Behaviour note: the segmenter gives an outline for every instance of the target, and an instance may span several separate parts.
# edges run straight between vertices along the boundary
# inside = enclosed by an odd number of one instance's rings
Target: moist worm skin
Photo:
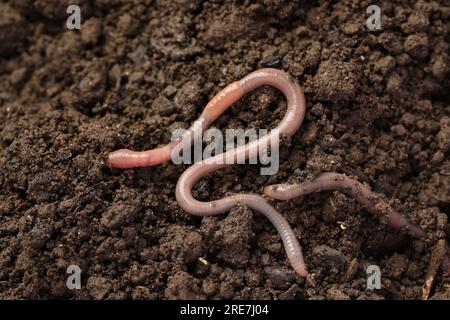
[[[312,193],[323,191],[339,191],[354,198],[364,206],[367,210],[386,222],[388,226],[397,231],[404,230],[411,235],[415,237],[424,237],[425,233],[422,229],[410,223],[401,215],[385,202],[384,197],[371,191],[368,187],[357,181],[342,174],[330,172],[324,172],[311,181],[298,184],[281,184],[268,186],[264,188],[264,194],[272,198],[280,200],[286,200]]]

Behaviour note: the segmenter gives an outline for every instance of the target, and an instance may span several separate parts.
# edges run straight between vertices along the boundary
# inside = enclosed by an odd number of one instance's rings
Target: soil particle
[[[52,201],[58,198],[58,197],[64,190],[66,186],[67,182],[66,178],[56,173],[52,175],[53,174],[48,174],[49,171],[46,173],[37,174],[29,183],[27,191],[28,196],[30,199],[39,203]]]
[[[22,16],[7,4],[5,3],[0,3],[0,43],[2,44],[0,47],[0,56],[5,56],[10,55],[17,51],[22,46],[25,39],[27,28],[27,23]]]
[[[174,299],[191,300],[206,299],[201,293],[199,286],[199,281],[185,272],[179,272],[169,277],[166,291],[165,289],[165,294],[166,298],[170,299]]]
[[[356,66],[351,63],[336,61],[325,61],[320,64],[319,68],[314,80],[314,88],[318,99],[324,101],[349,101],[354,98],[359,86],[358,77],[356,73]]]
[[[386,92],[387,92],[392,95],[398,94],[402,93],[403,89],[402,87],[403,85],[403,81],[400,75],[395,73],[391,75],[390,75],[387,82],[386,88]]]
[[[444,54],[443,55],[436,57],[434,57],[434,61],[431,67],[431,70],[433,75],[436,79],[443,80],[446,76],[447,75],[450,68],[449,67],[449,59],[448,55]]]
[[[327,299],[334,300],[351,300],[351,298],[346,294],[340,290],[335,288],[331,288],[327,290]]]
[[[400,125],[395,125],[390,128],[391,132],[392,132],[397,136],[401,137],[406,135],[407,131],[403,125],[399,124]]]
[[[403,47],[402,38],[398,35],[394,33],[390,32],[383,32],[378,38],[379,43],[383,46],[383,48],[389,52],[390,54],[394,54],[395,55],[399,54],[403,51]]]
[[[415,11],[409,15],[407,22],[403,23],[401,26],[402,31],[407,34],[410,34],[414,32],[424,32],[426,31],[430,24],[429,17],[425,12],[419,11]]]
[[[345,267],[346,263],[346,259],[345,255],[341,252],[326,245],[320,245],[313,248],[313,252],[317,257],[319,261],[314,263],[319,264],[326,266],[332,266],[337,268],[341,270]]]
[[[203,93],[202,95],[202,90],[198,84],[194,82],[186,82],[177,92],[174,98],[173,103],[176,113],[180,115],[180,119],[186,120],[191,120],[196,113],[197,106],[205,106],[205,101]]]
[[[370,238],[365,240],[366,242],[363,247],[364,252],[369,256],[378,257],[384,253],[389,252],[391,254],[400,250],[406,246],[408,242],[407,238],[384,232],[378,231],[379,232],[374,232]]]
[[[277,267],[265,267],[264,270],[265,276],[267,277],[267,281],[270,287],[279,290],[285,290],[289,288],[295,280],[296,278],[295,274],[292,270],[288,270]]]
[[[27,235],[27,237],[24,242],[24,246],[28,246],[36,250],[41,250],[47,243],[52,237],[54,232],[53,226],[50,226],[44,223],[39,223],[34,226]]]
[[[359,263],[357,259],[358,258],[354,258],[349,264],[346,273],[346,279],[349,281],[351,281],[355,276],[358,270],[359,264]]]
[[[310,72],[317,68],[319,64],[321,56],[321,46],[319,42],[315,41],[314,42],[308,41],[300,41],[298,49],[292,50],[288,52],[285,56],[283,60],[285,65],[289,65],[289,70],[292,75],[297,77],[302,75],[306,72]]]
[[[109,230],[117,229],[125,225],[132,223],[136,218],[138,212],[138,208],[136,206],[124,204],[112,206],[106,210],[102,217],[100,221],[101,226]]]
[[[230,300],[235,294],[235,292],[234,288],[232,284],[227,282],[222,282],[219,289],[219,294],[222,299]]]
[[[252,226],[252,219],[253,215],[251,210],[244,206],[241,206],[231,209],[230,213],[222,220],[217,222],[212,222],[213,226],[209,227],[206,225],[211,224],[208,220],[215,218],[204,218],[203,221],[205,236],[208,240],[211,252],[215,256],[229,265],[240,268],[245,267],[248,263],[250,255],[249,250],[249,242],[253,234],[251,226]],[[209,228],[214,228],[213,231]]]
[[[421,219],[421,226],[426,229],[430,230],[437,227],[440,229],[444,227],[447,223],[447,219],[448,220],[446,215],[440,211],[438,207],[428,207],[430,208],[425,208],[417,211],[416,215],[420,217]]]
[[[440,125],[441,129],[440,130],[437,134],[436,136],[436,140],[439,148],[444,153],[449,151],[450,149],[450,118],[448,117],[442,117],[440,121]]]
[[[102,34],[102,22],[100,19],[96,18],[92,18],[83,23],[83,24],[81,28],[81,41],[86,45],[95,45],[98,41]]]
[[[418,34],[414,34],[407,37],[404,43],[404,50],[413,57],[419,59],[423,59],[427,57],[428,53],[429,45],[429,41],[427,35],[423,33],[416,33]]]
[[[134,300],[152,300],[157,299],[157,295],[151,292],[152,291],[148,288],[143,286],[138,286],[134,288],[131,294],[131,298]]]
[[[247,270],[244,275],[246,283],[250,286],[256,286],[260,285],[261,279],[261,274],[252,270]]]
[[[17,89],[23,84],[26,78],[29,74],[29,69],[25,67],[21,68],[19,68],[13,71],[13,72],[10,77],[10,81],[13,86]]]
[[[423,273],[421,269],[419,264],[413,261],[408,264],[408,267],[405,273],[408,277],[408,278],[413,279],[415,280],[421,278],[419,277],[423,276]]]
[[[279,300],[293,300],[300,297],[301,291],[300,287],[296,284],[293,284],[289,289],[279,294],[278,297]]]
[[[155,270],[149,265],[145,265],[143,266],[136,263],[133,263],[129,270],[125,274],[125,278],[127,279],[135,285],[141,285],[145,284],[148,279],[150,279]]]
[[[197,260],[203,255],[203,240],[201,234],[195,231],[185,230],[187,229],[177,226],[172,226],[167,232],[168,236],[161,239],[161,245],[159,250],[161,256],[167,259],[179,261],[183,264],[188,264]]]
[[[379,72],[384,75],[388,74],[391,70],[395,67],[396,63],[395,59],[391,56],[385,56],[378,60],[375,66],[375,71]]]
[[[450,300],[450,290],[447,290],[447,291],[435,293],[430,299],[431,300]]]
[[[201,39],[210,47],[216,49],[221,49],[227,46],[232,41],[236,41],[242,38],[262,37],[263,31],[262,25],[265,23],[263,17],[257,15],[257,11],[261,11],[261,8],[257,4],[248,9],[247,13],[239,12],[235,12],[230,15],[225,16],[219,15],[213,15],[213,18],[208,23],[208,29],[200,34]]]
[[[90,277],[89,277],[87,281],[86,288],[93,299],[100,300],[107,298],[108,294],[112,288],[111,280],[107,278],[103,277],[99,277],[94,276]]]
[[[123,14],[118,18],[117,27],[118,32],[123,35],[127,36],[131,36],[135,35],[138,30],[139,26],[139,20],[135,18],[129,14]]]
[[[315,123],[313,122],[306,126],[305,127],[303,133],[300,140],[304,145],[308,145],[312,143],[317,139],[318,133],[318,125]]]
[[[310,154],[307,163],[306,168],[309,172],[317,174],[321,172],[336,171],[340,166],[342,159],[340,156],[328,153],[326,153],[323,149],[316,145],[313,150]],[[336,139],[330,135],[323,138],[322,143],[322,148],[329,150],[333,149],[333,146],[336,146]]]
[[[388,278],[391,279],[399,279],[408,266],[408,260],[406,256],[397,254],[395,254],[387,260],[386,263],[385,267],[383,269],[383,276]]]
[[[217,288],[216,283],[209,279],[205,279],[202,284],[202,289],[206,296],[212,296],[217,290]]]
[[[79,102],[84,106],[88,107],[103,98],[105,92],[106,86],[106,73],[102,70],[96,70],[87,74],[80,82],[77,88],[79,91]]]

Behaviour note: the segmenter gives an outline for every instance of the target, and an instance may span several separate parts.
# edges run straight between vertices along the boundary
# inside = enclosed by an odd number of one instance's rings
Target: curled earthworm
[[[372,192],[368,187],[357,181],[343,174],[331,172],[324,172],[311,181],[305,182],[298,184],[280,184],[268,186],[264,188],[264,194],[272,198],[280,200],[286,200],[312,193],[323,191],[339,191],[354,198],[367,209],[366,210],[374,214],[386,222],[389,227],[397,231],[403,230],[414,237],[421,237],[425,236],[425,232],[418,227],[410,223],[400,214],[391,207],[387,203],[383,196]]]
[[[251,73],[239,81],[233,82],[216,95],[207,105],[201,115],[182,137],[162,147],[142,152],[138,152],[125,149],[115,151],[109,154],[107,162],[113,167],[120,168],[127,168],[151,166],[166,162],[170,160],[174,151],[180,146],[191,145],[224,111],[245,94],[263,85],[269,85],[279,89],[287,98],[287,112],[276,128],[257,140],[194,164],[187,169],[179,178],[176,189],[176,198],[180,206],[188,213],[199,216],[209,216],[223,213],[239,204],[243,204],[261,213],[269,219],[278,231],[282,240],[289,260],[294,270],[302,277],[307,277],[308,275],[301,248],[293,231],[284,217],[279,213],[261,196],[250,194],[239,194],[208,202],[202,202],[195,199],[192,195],[192,188],[197,181],[209,173],[231,165],[226,159],[245,156],[245,160],[257,150],[268,145],[268,143],[275,142],[277,148],[279,134],[293,136],[303,122],[306,106],[303,90],[293,78],[284,72],[276,69],[266,68]],[[354,192],[357,199],[366,204],[368,208],[375,208],[374,199],[369,199],[374,195],[366,187],[361,188],[353,183],[353,188],[350,192]],[[394,227],[409,226],[408,222],[398,214],[387,214],[389,224]],[[320,184],[333,183],[333,179],[329,176]]]
[[[267,146],[269,142],[277,141],[280,133],[291,136],[298,130],[305,116],[306,103],[303,91],[294,79],[286,73],[276,69],[265,68],[251,73],[239,81],[233,82],[216,95],[207,105],[201,115],[187,131],[183,137],[163,147],[141,152],[137,152],[124,149],[109,153],[108,162],[111,166],[118,168],[127,168],[149,166],[159,164],[170,160],[175,147],[184,141],[190,143],[200,136],[224,111],[245,94],[263,85],[270,85],[282,91],[287,99],[287,112],[277,127],[266,135],[257,140],[194,164],[185,171],[179,178],[176,189],[176,197],[179,204],[185,211],[193,215],[202,216],[209,216],[222,213],[239,204],[243,204],[263,214],[270,220],[277,230],[284,244],[288,258],[295,271],[304,278],[308,275],[300,246],[293,231],[284,217],[279,213],[260,196],[247,194],[239,194],[208,202],[202,202],[194,199],[191,192],[194,184],[202,177],[212,172],[230,165],[224,158],[243,156],[247,159],[249,155],[261,147]]]

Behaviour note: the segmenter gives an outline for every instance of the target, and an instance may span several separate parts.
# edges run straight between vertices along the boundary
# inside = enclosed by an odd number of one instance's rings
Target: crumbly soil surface
[[[317,1],[261,0],[252,1],[128,0],[12,0],[0,5],[0,298],[9,299],[420,299],[436,241],[449,238],[450,188],[449,1],[382,1],[381,30],[370,31],[366,25],[369,0]],[[103,162],[108,152],[121,148],[144,150],[169,142],[173,129],[189,126],[200,114],[206,103],[226,85],[264,66],[278,67],[288,72],[304,87],[308,111],[303,125],[293,138],[283,140],[279,172],[273,176],[260,176],[258,165],[237,165],[204,178],[196,185],[194,195],[201,200],[216,199],[237,192],[260,193],[267,184],[305,181],[326,170],[349,174],[387,197],[394,207],[429,234],[425,239],[416,240],[393,232],[353,200],[337,192],[320,193],[285,202],[272,202],[287,219],[300,240],[315,286],[293,273],[277,233],[267,219],[241,205],[220,216],[205,218],[190,216],[177,205],[174,192],[178,177],[188,166],[169,163],[155,167],[121,171],[110,168]],[[272,128],[280,121],[287,107],[283,95],[265,86],[243,97],[215,123],[218,128]],[[450,298],[450,280],[438,271],[430,296],[434,298]],[[78,3],[83,17],[80,31],[66,29],[67,5]],[[374,264],[381,268],[381,290],[366,290],[367,266]],[[81,267],[81,290],[71,290],[66,287],[67,269],[71,264]]]

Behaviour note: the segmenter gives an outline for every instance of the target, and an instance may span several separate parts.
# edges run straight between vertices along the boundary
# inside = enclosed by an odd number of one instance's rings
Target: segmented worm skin
[[[208,202],[202,202],[195,199],[192,195],[192,188],[197,181],[209,173],[231,165],[226,159],[242,156],[246,159],[260,148],[270,145],[274,147],[279,146],[270,143],[278,141],[279,134],[290,136],[294,135],[302,123],[305,115],[306,102],[303,91],[295,80],[285,72],[270,68],[265,68],[251,73],[239,81],[233,82],[216,95],[207,105],[201,115],[188,130],[184,137],[165,146],[147,151],[139,152],[123,149],[110,153],[107,161],[112,167],[121,168],[127,168],[151,166],[169,161],[174,150],[186,143],[190,144],[202,135],[205,130],[228,108],[245,94],[263,85],[273,86],[284,94],[287,100],[287,112],[277,127],[264,136],[247,144],[197,163],[188,168],[179,178],[176,189],[176,198],[180,206],[187,212],[193,215],[202,216],[216,215],[227,211],[238,204],[243,204],[261,213],[269,219],[279,233],[284,245],[289,260],[293,268],[300,276],[304,277],[308,275],[301,248],[293,231],[284,217],[279,213],[260,196],[249,194],[239,194]]]
[[[264,190],[264,194],[272,198],[280,200],[287,200],[307,194],[323,191],[332,191],[336,190],[354,198],[364,206],[368,211],[385,220],[388,226],[397,231],[404,230],[411,235],[417,237],[421,237],[425,236],[425,232],[418,227],[410,223],[401,215],[390,206],[387,203],[382,196],[373,192],[367,187],[359,182],[342,174],[330,172],[326,172],[321,174],[313,180],[299,184],[282,184],[267,186]]]

